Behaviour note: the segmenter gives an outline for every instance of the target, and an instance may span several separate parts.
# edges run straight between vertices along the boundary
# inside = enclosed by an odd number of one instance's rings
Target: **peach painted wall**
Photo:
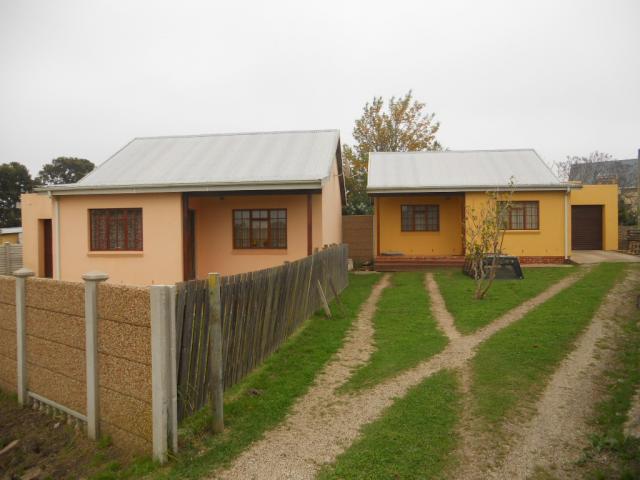
[[[342,243],[342,204],[340,188],[340,177],[338,176],[337,163],[334,159],[332,166],[331,175],[323,187],[322,198],[322,221],[323,231],[322,244],[325,245]]]
[[[24,267],[30,269],[35,272],[37,276],[44,276],[44,237],[42,229],[39,227],[41,219],[51,219],[53,215],[53,201],[48,195],[32,193],[30,194],[22,194],[21,199],[22,222],[23,232],[23,259]]]
[[[181,194],[177,193],[159,194],[100,195],[66,196],[58,197],[60,213],[60,271],[62,280],[79,281],[84,273],[94,270],[106,272],[109,276],[109,282],[137,285],[164,284],[172,284],[183,279],[182,260],[182,219]],[[143,252],[91,252],[89,244],[89,210],[93,208],[142,208],[143,222]],[[53,235],[55,240],[56,225],[53,224]]]
[[[463,199],[462,195],[426,195],[387,197],[376,197],[376,208],[380,210],[379,220],[380,224],[380,253],[389,252],[399,252],[407,256],[462,255],[462,219]],[[401,205],[409,205],[434,204],[439,205],[440,230],[436,232],[401,232]]]
[[[312,243],[313,249],[322,247],[323,243],[323,227],[324,229],[322,210],[323,207],[322,202],[322,195],[318,194],[314,194],[312,197]],[[302,196],[295,200],[297,202],[303,201],[306,209],[306,196]],[[305,217],[305,228],[306,230],[306,215]],[[305,235],[305,243],[306,241],[306,233]],[[306,256],[306,249],[305,254]]]
[[[307,256],[307,195],[257,195],[241,196],[230,195],[221,197],[215,196],[190,197],[189,207],[195,210],[196,222],[195,228],[196,246],[196,277],[203,278],[210,272],[217,272],[227,275],[267,268],[280,265],[285,261],[291,261]],[[237,209],[254,209],[257,208],[287,208],[287,249],[233,249],[232,210]],[[322,235],[322,202],[321,195],[312,195],[313,217],[313,248],[321,247]]]

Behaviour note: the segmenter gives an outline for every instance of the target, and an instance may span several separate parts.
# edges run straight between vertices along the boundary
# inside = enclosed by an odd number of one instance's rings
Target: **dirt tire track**
[[[591,430],[588,421],[598,400],[603,395],[602,382],[598,381],[612,356],[612,345],[619,328],[615,321],[616,315],[634,309],[636,296],[632,294],[640,283],[640,271],[634,269],[629,271],[624,280],[618,282],[606,296],[587,329],[579,338],[574,349],[562,362],[552,376],[536,406],[536,414],[528,423],[507,426],[507,432],[516,439],[499,469],[489,472],[484,478],[526,479],[535,472],[537,468],[549,469],[563,478],[579,478],[581,473],[575,470],[575,462],[580,459],[584,448],[588,443],[588,436]]]
[[[330,412],[332,404],[338,401],[335,391],[350,378],[356,368],[367,363],[374,350],[374,332],[373,319],[381,294],[390,284],[390,274],[385,274],[374,286],[369,296],[359,311],[356,321],[349,331],[343,346],[317,377],[307,394],[298,400],[284,424],[267,433],[263,439],[256,442],[236,460],[230,469],[219,473],[212,478],[260,479],[267,478],[301,478],[291,471],[291,476],[272,473],[288,470],[288,463],[291,459],[287,452],[297,452],[301,449],[314,449],[313,443],[306,440],[317,434],[316,425],[318,419]],[[271,446],[276,443],[281,447],[277,452]]]
[[[429,293],[431,299],[430,303],[432,312],[440,328],[447,336],[451,340],[459,339],[462,336],[455,326],[455,322],[453,317],[446,307],[446,304],[444,299],[435,280],[433,273],[430,272],[425,275],[425,287]]]
[[[317,383],[297,404],[283,424],[266,433],[265,437],[251,446],[236,459],[229,469],[218,472],[211,478],[236,479],[301,479],[313,479],[322,465],[335,461],[336,457],[350,446],[359,434],[361,427],[377,419],[386,408],[393,404],[396,399],[405,395],[408,390],[439,370],[462,367],[473,355],[476,347],[499,330],[506,327],[578,280],[582,275],[578,273],[561,280],[540,294],[508,312],[493,323],[471,335],[455,339],[440,353],[410,369],[369,389],[348,395],[336,396],[335,389],[349,378],[342,376],[338,379],[330,377],[337,374],[348,375],[351,369],[335,365],[341,363],[345,350],[350,350],[346,343],[336,360],[331,362],[319,377]],[[354,338],[349,341],[358,343]]]

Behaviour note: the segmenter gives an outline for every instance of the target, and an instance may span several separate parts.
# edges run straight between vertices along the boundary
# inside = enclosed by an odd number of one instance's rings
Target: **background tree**
[[[616,168],[615,165],[605,166],[600,162],[611,161],[612,157],[609,153],[595,151],[586,156],[567,156],[565,161],[558,162],[555,164],[558,176],[562,181],[568,181],[572,165],[581,165],[579,175],[579,179],[584,183],[595,183],[600,176],[605,175],[609,175],[612,173],[611,168]]]
[[[440,125],[434,118],[435,114],[426,112],[425,104],[413,99],[411,90],[401,98],[390,97],[387,111],[382,97],[374,97],[373,101],[365,105],[362,116],[356,120],[353,133],[356,144],[352,146],[344,144],[342,154],[345,167],[345,183],[347,194],[346,214],[367,214],[372,212],[371,202],[366,192],[368,153],[386,151],[398,152],[407,151],[441,150],[441,146],[435,138]]]
[[[17,162],[13,162],[0,165],[0,227],[13,227],[21,225],[21,217],[18,205],[21,193],[27,193],[32,191],[34,183],[28,170],[25,166]]]
[[[40,185],[63,184],[75,183],[94,169],[95,165],[90,161],[85,159],[72,157],[59,157],[44,165],[36,178],[36,182]]]

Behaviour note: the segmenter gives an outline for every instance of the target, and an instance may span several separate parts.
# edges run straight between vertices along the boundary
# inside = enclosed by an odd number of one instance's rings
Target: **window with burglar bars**
[[[511,203],[506,213],[505,224],[505,228],[508,230],[539,230],[539,201],[517,201]]]
[[[401,214],[402,218],[401,227],[401,231],[439,231],[439,205],[401,205]]]
[[[93,251],[143,251],[142,208],[131,208],[129,209],[90,209],[90,249]]]
[[[287,209],[243,209],[233,211],[233,228],[234,236],[233,240],[235,249],[287,248]]]

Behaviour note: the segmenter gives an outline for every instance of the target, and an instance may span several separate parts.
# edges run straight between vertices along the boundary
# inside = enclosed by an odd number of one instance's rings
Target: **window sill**
[[[139,257],[143,256],[143,251],[89,251],[86,256],[93,257],[97,257],[106,256],[104,257],[118,256]]]
[[[541,229],[521,229],[517,230],[513,229],[515,230],[505,230],[506,235],[507,234],[512,233],[519,234],[523,234],[530,233],[537,234],[541,233]]]
[[[286,255],[288,250],[285,248],[244,248],[240,249],[232,249],[232,254],[237,255],[241,255],[245,254],[245,255],[268,254],[277,254]]]

